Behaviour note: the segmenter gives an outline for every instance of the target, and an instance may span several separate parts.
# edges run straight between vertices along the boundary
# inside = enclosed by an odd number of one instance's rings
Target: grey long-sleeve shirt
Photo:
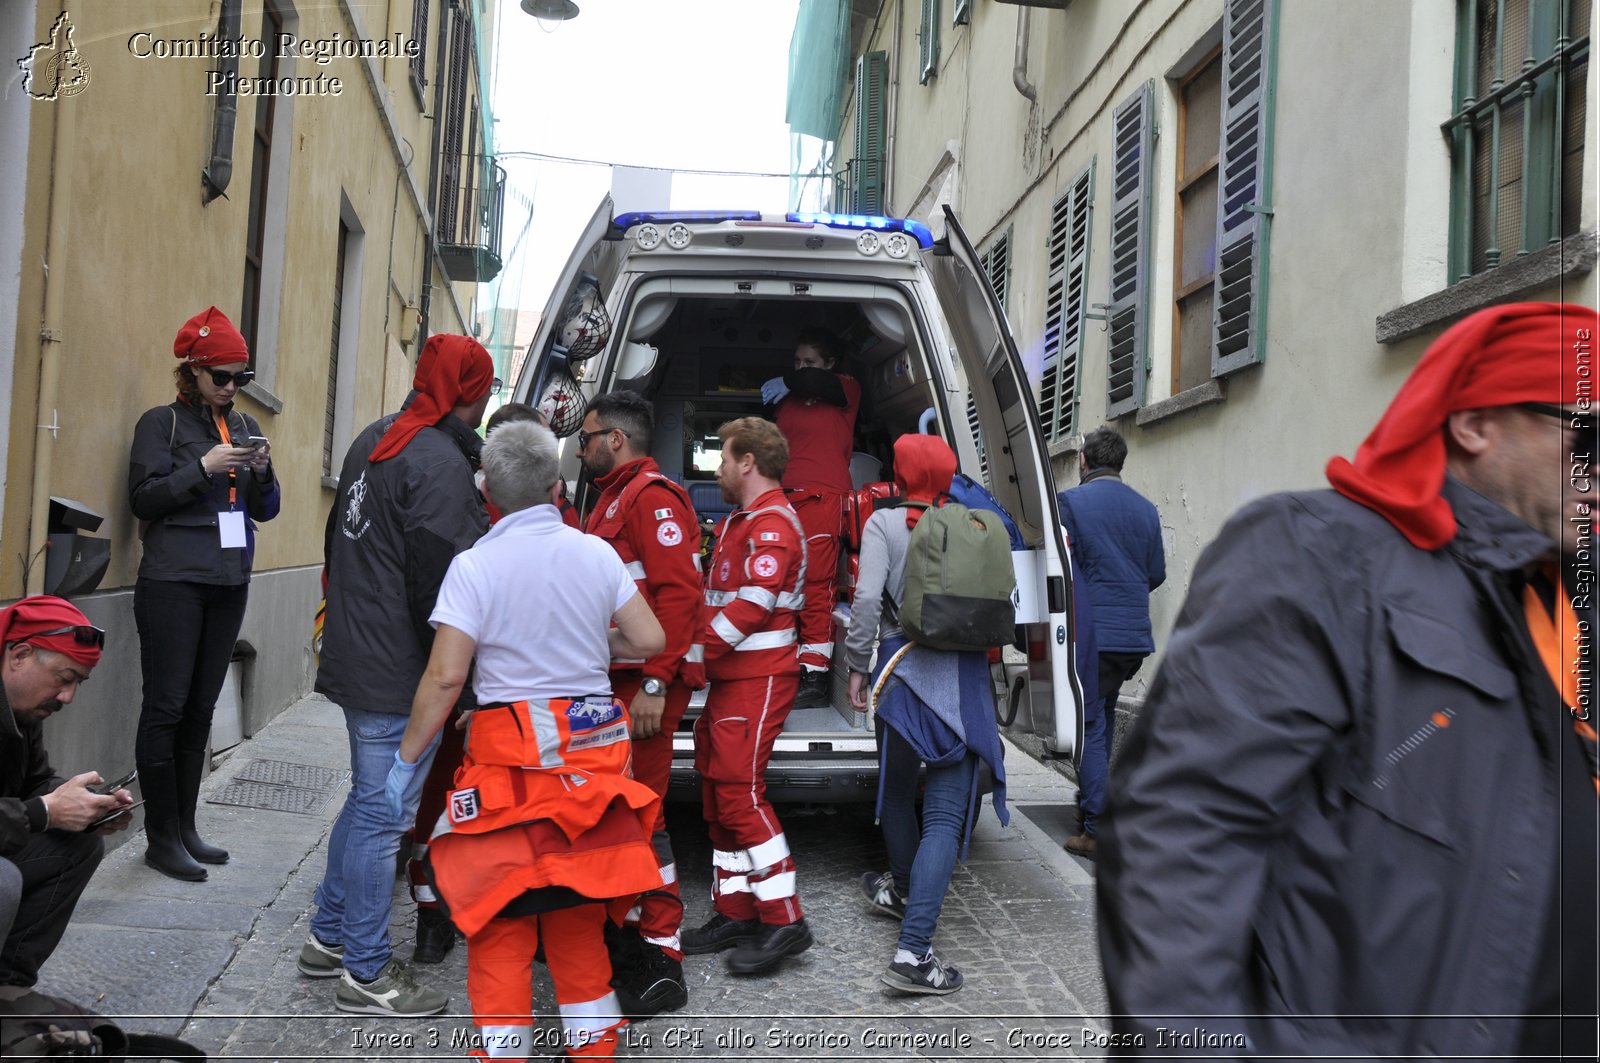
[[[874,645],[880,638],[902,635],[900,627],[883,617],[882,598],[886,587],[897,606],[903,602],[905,586],[905,562],[911,531],[906,525],[904,509],[896,508],[876,511],[864,526],[849,630],[845,641],[846,661],[851,672],[870,673]]]

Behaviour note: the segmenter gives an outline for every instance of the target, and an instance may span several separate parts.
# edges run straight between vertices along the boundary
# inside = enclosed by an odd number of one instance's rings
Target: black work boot
[[[831,705],[830,671],[803,669],[794,705],[795,708],[807,708],[826,707]]]
[[[720,913],[716,913],[701,927],[683,931],[680,937],[683,952],[687,955],[699,955],[712,953],[733,947],[758,936],[761,930],[761,925],[758,920],[735,920]]]
[[[179,831],[183,846],[192,857],[200,863],[218,865],[227,863],[229,855],[227,850],[208,844],[198,835],[195,818],[200,785],[206,769],[206,753],[202,750],[198,752],[180,750],[174,753],[174,761]]]
[[[185,847],[180,836],[175,766],[172,760],[139,765],[139,779],[141,792],[146,802],[145,830],[147,837],[146,863],[166,876],[185,881],[205,881],[208,876],[204,867],[194,860]]]
[[[688,993],[681,962],[674,959],[658,946],[641,940],[638,952],[625,969],[615,969],[612,982],[623,1016],[635,1021],[647,1019],[662,1012],[679,1010],[687,1004]]]
[[[762,924],[758,936],[739,945],[728,959],[728,970],[732,973],[742,975],[762,974],[774,968],[786,957],[800,953],[810,948],[814,939],[803,917],[794,922],[783,925]]]
[[[415,963],[430,964],[441,963],[456,941],[456,928],[442,910],[436,907],[418,907],[415,947],[413,959]]]

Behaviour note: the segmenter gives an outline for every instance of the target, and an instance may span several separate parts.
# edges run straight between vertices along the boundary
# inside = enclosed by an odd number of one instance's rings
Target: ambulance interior
[[[649,281],[620,315],[610,366],[584,366],[601,391],[629,388],[652,400],[657,422],[651,453],[664,473],[685,484],[705,530],[709,558],[710,528],[732,510],[714,479],[722,450],[717,427],[729,420],[749,415],[773,417],[775,412],[762,404],[761,383],[792,369],[797,336],[808,327],[824,327],[840,337],[845,356],[835,368],[853,375],[863,385],[850,470],[855,488],[891,480],[892,442],[901,434],[920,430],[946,432],[935,411],[935,395],[908,304],[884,285],[859,285],[873,294],[869,299],[752,296],[723,281],[727,294],[651,294]],[[836,597],[832,707],[793,710],[785,728],[785,738],[799,733],[864,732],[868,718],[849,706],[843,648],[853,567],[849,540],[841,544],[841,576]],[[581,484],[575,500],[583,509],[597,494],[592,484]],[[689,729],[703,699],[698,696],[680,730]],[[964,420],[956,430],[970,432]],[[962,469],[977,478],[980,470]]]

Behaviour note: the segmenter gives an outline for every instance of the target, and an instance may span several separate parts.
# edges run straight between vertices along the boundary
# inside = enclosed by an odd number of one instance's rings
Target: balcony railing
[[[438,247],[449,280],[485,283],[493,279],[502,267],[500,248],[506,178],[505,170],[490,156],[471,155],[447,160],[442,168],[437,231]]]

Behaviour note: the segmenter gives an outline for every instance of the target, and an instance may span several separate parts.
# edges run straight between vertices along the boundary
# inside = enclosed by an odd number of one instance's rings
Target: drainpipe
[[[440,13],[440,22],[435,53],[436,71],[433,114],[432,147],[430,157],[427,192],[428,222],[425,235],[424,259],[422,266],[419,315],[420,329],[419,340],[425,342],[430,334],[430,321],[433,262],[436,251],[436,239],[439,173],[441,164],[440,153],[442,148],[444,93],[448,71],[446,47],[457,0],[452,0]]]
[[[1027,70],[1030,32],[1031,26],[1031,8],[1019,5],[1014,61],[1013,78],[1014,86],[1020,94],[1031,102],[1037,102],[1036,89],[1027,79]]]
[[[71,169],[68,165],[68,154],[75,141],[77,100],[61,99],[50,108],[54,116],[50,199],[43,285],[43,306],[39,354],[39,379],[29,529],[28,559],[25,565],[27,594],[43,592],[55,434],[59,427],[57,401],[64,334],[63,325],[68,255],[68,223],[71,212]],[[68,0],[61,0],[61,15],[68,14]]]
[[[238,103],[236,92],[219,93],[215,109],[211,155],[208,163],[202,174],[203,204],[207,204],[224,195],[230,182],[233,166],[232,155]],[[226,41],[240,39],[241,0],[224,0],[220,15],[217,38]],[[240,63],[238,54],[236,50],[220,60],[220,68],[228,85],[235,85]]]

